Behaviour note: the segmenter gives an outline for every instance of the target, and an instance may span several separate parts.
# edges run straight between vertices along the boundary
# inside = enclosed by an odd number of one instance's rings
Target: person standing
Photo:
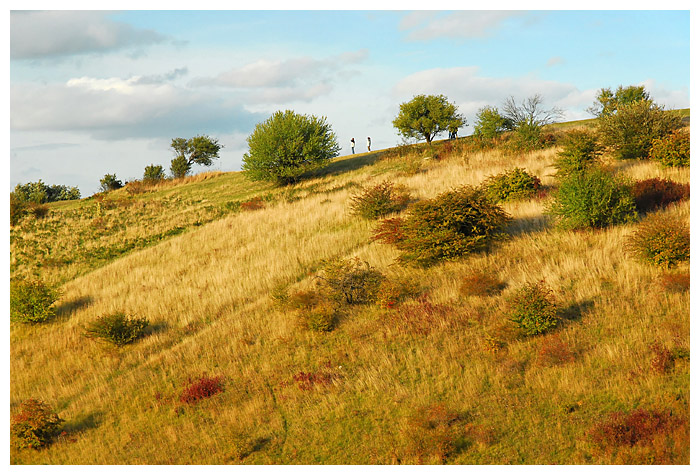
[[[355,154],[355,140],[353,137],[350,142],[351,144],[352,155],[353,154]]]
[[[371,138],[369,137],[367,137],[367,146],[368,152],[371,151]]]

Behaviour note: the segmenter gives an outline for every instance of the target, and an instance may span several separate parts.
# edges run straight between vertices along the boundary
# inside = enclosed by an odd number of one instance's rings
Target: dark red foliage
[[[652,411],[640,408],[629,413],[617,412],[611,413],[606,420],[595,426],[591,432],[592,441],[601,447],[612,446],[631,446],[650,442],[655,436],[672,431],[678,421],[670,412]]]
[[[223,376],[211,377],[203,376],[194,380],[190,379],[186,385],[180,397],[180,402],[190,404],[195,403],[203,399],[211,397],[223,391]]]
[[[402,218],[389,218],[381,221],[378,226],[374,229],[374,233],[372,237],[372,241],[378,241],[385,244],[394,244],[404,239],[404,234],[400,224],[404,223]]]
[[[668,179],[652,178],[635,182],[632,191],[638,212],[647,212],[667,206],[672,203],[690,198],[690,184],[681,184]]]
[[[250,211],[265,208],[265,203],[261,197],[255,197],[250,200],[245,202],[242,202],[240,206],[242,210]]]

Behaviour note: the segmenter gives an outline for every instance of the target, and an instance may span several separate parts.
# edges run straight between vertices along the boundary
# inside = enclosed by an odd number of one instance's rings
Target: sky
[[[590,10],[435,10],[352,10],[238,11],[90,10],[20,11],[28,4],[20,4],[9,11],[10,187],[33,181],[79,187],[84,198],[98,191],[102,176],[113,173],[122,181],[142,178],[145,166],[156,164],[168,170],[172,158],[171,139],[205,134],[217,139],[224,147],[212,168],[194,167],[194,173],[206,170],[240,171],[249,136],[256,125],[280,109],[326,117],[338,137],[342,155],[350,154],[350,139],[354,137],[359,151],[364,150],[367,136],[371,136],[373,149],[389,148],[402,142],[392,123],[402,103],[419,94],[442,94],[458,107],[469,123],[458,135],[470,135],[477,111],[483,106],[500,106],[510,95],[518,102],[540,93],[547,108],[556,106],[564,110],[564,121],[591,118],[587,112],[600,88],[643,84],[656,102],[670,109],[690,107],[690,9],[668,11]],[[363,6],[382,6],[381,0]],[[148,1],[135,6],[149,8]]]

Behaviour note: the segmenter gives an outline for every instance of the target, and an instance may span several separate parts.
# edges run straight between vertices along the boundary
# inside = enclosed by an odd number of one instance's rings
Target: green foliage
[[[87,325],[85,331],[86,335],[91,338],[97,338],[105,340],[118,346],[122,346],[132,342],[144,335],[149,322],[147,319],[138,317],[130,318],[122,313],[115,313],[101,317]]]
[[[615,113],[619,107],[635,103],[641,101],[650,101],[650,96],[643,86],[619,86],[614,94],[610,88],[603,88],[599,90],[594,105],[587,109],[588,112],[597,117],[602,117],[609,116]]]
[[[106,174],[100,181],[100,189],[105,192],[116,190],[123,187],[123,183],[116,178],[116,174]]]
[[[664,137],[653,139],[649,154],[649,158],[660,163],[664,167],[690,167],[690,134],[688,130],[683,129],[679,129]]]
[[[171,162],[171,172],[174,178],[181,178],[187,175],[194,164],[206,166],[211,166],[214,159],[219,157],[219,152],[223,146],[218,143],[218,140],[205,135],[200,135],[189,139],[179,138],[172,139],[171,143],[171,147],[175,153],[175,157]]]
[[[38,449],[49,444],[51,440],[57,433],[60,426],[63,421],[49,406],[42,401],[34,399],[27,399],[21,403],[19,411],[11,417],[11,433],[13,445],[21,449],[26,448]]]
[[[556,107],[548,109],[543,109],[543,99],[541,95],[537,94],[524,100],[521,104],[517,104],[512,96],[505,100],[502,109],[502,115],[506,121],[506,124],[515,131],[511,140],[510,147],[519,152],[525,152],[542,148],[548,144],[547,137],[542,134],[542,127],[553,122],[562,116],[562,110]]]
[[[542,334],[555,327],[559,321],[557,314],[557,306],[551,289],[547,287],[545,283],[541,281],[527,284],[515,292],[508,301],[509,307],[508,315],[510,320],[516,324],[525,334],[529,336]]]
[[[23,199],[15,192],[10,192],[10,225],[13,226],[17,225],[20,221],[27,213],[28,209],[27,202]]]
[[[539,178],[520,168],[514,168],[497,175],[488,177],[481,185],[484,194],[496,203],[528,199],[536,195],[542,186]]]
[[[351,259],[334,259],[323,262],[323,275],[319,277],[323,291],[332,300],[338,303],[352,304],[364,304],[374,301],[384,276],[366,262],[362,261],[358,258]]]
[[[558,220],[559,228],[566,229],[604,228],[611,225],[627,223],[636,219],[637,215],[634,198],[631,191],[631,186],[623,179],[599,167],[595,167],[588,170],[571,174],[563,180],[555,195],[555,199],[550,205],[547,212]]]
[[[494,139],[501,135],[503,131],[512,129],[513,125],[510,121],[501,115],[496,107],[491,107],[487,106],[480,109],[477,113],[476,120],[474,126],[474,136],[485,139]]]
[[[668,268],[673,267],[681,262],[690,260],[690,230],[686,221],[680,218],[659,214],[649,217],[641,222],[637,230],[628,238],[628,247],[632,254],[640,260],[658,266]]]
[[[598,143],[596,135],[588,130],[578,129],[567,133],[561,143],[563,148],[558,154],[555,163],[557,170],[557,176],[564,177],[575,172],[580,172],[586,169],[596,162],[602,152],[602,148]]]
[[[385,215],[398,212],[402,210],[407,206],[410,199],[410,195],[403,187],[397,186],[389,181],[385,181],[372,187],[363,187],[359,193],[351,197],[351,202],[350,206],[352,213],[367,219],[375,219]]]
[[[624,159],[645,158],[649,155],[654,140],[664,137],[682,126],[682,120],[678,115],[666,113],[663,108],[648,100],[619,106],[616,113],[601,117],[599,124],[599,133],[603,144],[610,148],[616,158]]]
[[[14,190],[16,197],[20,200],[37,204],[59,201],[68,200],[80,199],[80,190],[76,187],[68,187],[64,185],[53,185],[49,186],[43,183],[41,179],[36,182],[31,182],[24,184],[17,184]]]
[[[400,105],[400,112],[392,123],[402,136],[408,139],[424,139],[430,144],[434,137],[441,132],[457,129],[467,124],[465,118],[457,112],[457,106],[448,102],[447,98],[443,95],[416,95],[412,100]]]
[[[298,292],[279,300],[284,306],[296,310],[299,321],[303,327],[313,331],[322,332],[328,332],[333,330],[335,326],[337,318],[337,308],[333,301],[331,301],[325,292],[307,291],[298,291]]]
[[[47,285],[40,281],[28,280],[12,280],[10,286],[10,320],[25,323],[41,323],[47,321],[55,316],[55,310],[53,306],[59,295],[57,291],[52,287]]]
[[[156,165],[152,164],[145,167],[144,172],[143,178],[144,182],[151,182],[151,183],[160,181],[165,179],[165,174],[164,169],[162,165]]]
[[[435,198],[410,205],[406,219],[384,220],[375,231],[374,239],[386,243],[393,243],[401,252],[400,261],[425,266],[444,260],[456,260],[469,253],[486,249],[500,234],[510,219],[507,213],[479,190],[469,186],[464,186],[455,190],[441,194]]]
[[[336,136],[325,117],[319,118],[314,116],[297,114],[290,110],[284,112],[278,111],[265,121],[256,125],[255,129],[247,139],[249,149],[243,158],[243,169],[247,177],[256,181],[275,181],[279,184],[287,184],[295,182],[304,174],[324,166],[341,151]]]

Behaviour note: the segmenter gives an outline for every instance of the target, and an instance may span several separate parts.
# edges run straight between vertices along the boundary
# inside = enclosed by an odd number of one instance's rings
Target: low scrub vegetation
[[[517,325],[525,335],[529,336],[542,334],[548,332],[559,324],[558,309],[554,296],[554,291],[541,281],[539,282],[529,283],[515,291],[515,292],[508,300],[509,307],[508,312],[509,319]]]
[[[357,258],[351,259],[335,259],[324,262],[322,275],[319,276],[321,289],[330,299],[340,304],[346,304],[350,305],[371,303],[375,300],[380,286],[384,278],[383,274],[365,262]]]
[[[25,280],[17,279],[11,281],[10,288],[10,317],[12,321],[35,324],[46,322],[55,316],[55,309],[54,304],[59,296],[58,291],[51,286],[37,280]]]
[[[675,218],[661,214],[657,214],[648,217],[640,223],[637,229],[628,239],[628,247],[631,253],[639,260],[658,266],[668,268],[690,259],[690,230],[686,220]]]
[[[21,403],[18,412],[12,415],[10,430],[13,445],[20,449],[25,448],[39,449],[49,444],[58,433],[60,426],[64,422],[45,402],[35,399],[27,399]]]
[[[488,177],[481,185],[484,194],[495,202],[499,203],[503,202],[527,199],[535,197],[542,187],[540,179],[521,168],[515,168],[497,175]]]
[[[494,203],[477,188],[464,186],[431,199],[416,203],[409,207],[406,218],[382,221],[375,231],[373,239],[396,246],[401,252],[400,262],[426,266],[442,260],[455,260],[469,253],[486,250],[500,235],[511,218],[500,206]]]
[[[608,226],[630,222],[638,218],[635,203],[630,184],[624,179],[601,168],[592,169],[570,175],[562,181],[548,210],[549,214],[555,218],[559,227],[565,229],[603,228]]]
[[[359,193],[351,197],[351,202],[350,207],[353,214],[360,216],[366,219],[375,219],[392,213],[396,213],[404,209],[408,204],[410,200],[410,194],[402,187],[396,185],[389,181],[385,181],[372,187],[363,187]]]
[[[224,391],[224,380],[223,376],[210,377],[205,375],[195,378],[190,378],[185,384],[179,399],[181,403],[188,404],[194,404]]]
[[[473,271],[463,277],[460,286],[460,294],[467,296],[481,296],[479,297],[496,295],[506,288],[506,283],[499,279],[494,274],[484,271]]]
[[[632,192],[637,210],[642,213],[646,213],[652,211],[668,206],[669,204],[690,198],[690,185],[677,183],[669,179],[653,178],[636,181],[632,186]]]
[[[596,164],[602,152],[602,148],[599,144],[595,133],[586,129],[577,129],[566,134],[561,141],[562,150],[558,153],[554,164],[557,169],[557,176],[562,178],[572,173],[579,173]]]
[[[690,166],[690,132],[686,129],[681,129],[673,132],[666,136],[653,139],[649,153],[649,159],[656,161],[665,167],[686,167]]]
[[[133,317],[129,317],[122,313],[114,313],[99,318],[86,326],[85,332],[88,337],[102,339],[118,346],[122,346],[133,342],[143,336],[149,324],[148,320],[144,318]]]
[[[466,416],[448,408],[442,404],[435,404],[430,406],[418,409],[408,420],[405,428],[401,434],[403,442],[400,446],[401,453],[399,462],[405,464],[444,464],[453,456],[470,445],[466,421]]]

